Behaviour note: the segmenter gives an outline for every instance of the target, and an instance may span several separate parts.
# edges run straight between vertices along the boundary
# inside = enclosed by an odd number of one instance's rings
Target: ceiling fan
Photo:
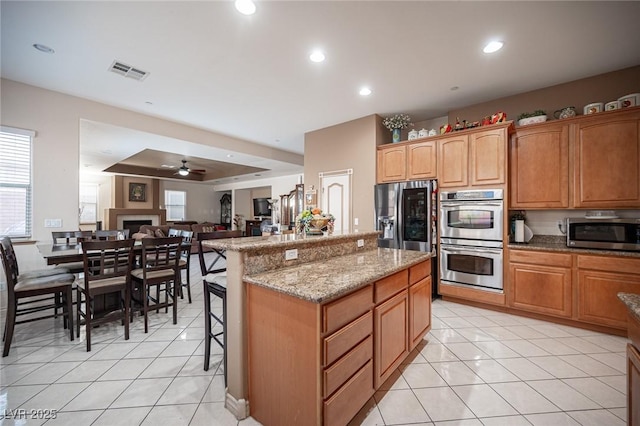
[[[206,173],[206,170],[202,169],[191,169],[186,165],[187,161],[185,160],[180,160],[182,161],[182,165],[175,174],[177,174],[181,176],[186,176],[190,174],[188,173],[193,173],[202,174]]]

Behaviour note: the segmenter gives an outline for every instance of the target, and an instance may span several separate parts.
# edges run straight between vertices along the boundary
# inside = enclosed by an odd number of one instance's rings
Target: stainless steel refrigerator
[[[379,247],[424,251],[431,252],[435,243],[437,210],[437,180],[415,181],[385,184],[379,184],[375,186],[375,218],[376,230],[382,231],[377,240]]]

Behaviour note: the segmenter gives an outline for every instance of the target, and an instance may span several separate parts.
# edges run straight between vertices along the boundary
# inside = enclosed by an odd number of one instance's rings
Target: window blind
[[[185,216],[186,206],[186,191],[165,190],[165,205],[167,213],[167,220],[174,221],[180,221],[184,220]]]
[[[32,185],[31,180],[32,140],[36,133],[30,131],[0,126],[0,234],[18,238],[26,238],[31,237],[32,225]]]

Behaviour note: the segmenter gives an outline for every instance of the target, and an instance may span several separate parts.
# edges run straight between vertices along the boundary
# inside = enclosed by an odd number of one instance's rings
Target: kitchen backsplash
[[[563,230],[565,230],[564,225],[564,219],[567,217],[583,217],[588,210],[546,210],[542,211],[534,210],[525,211],[526,217],[525,224],[530,227],[534,235],[564,235],[560,230],[557,225],[558,220],[562,220],[563,224]],[[616,214],[621,218],[640,218],[640,210],[616,210]]]

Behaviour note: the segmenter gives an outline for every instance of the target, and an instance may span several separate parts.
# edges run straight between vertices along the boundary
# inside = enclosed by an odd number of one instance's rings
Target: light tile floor
[[[433,302],[432,330],[396,373],[391,377],[352,421],[352,425],[574,425],[624,425],[626,421],[626,338],[619,337],[437,300]],[[180,300],[178,325],[172,324],[169,313],[152,313],[150,333],[144,334],[142,317],[135,317],[129,342],[124,340],[121,325],[114,323],[94,329],[92,351],[85,352],[84,334],[71,343],[60,321],[46,320],[17,326],[10,356],[0,359],[0,416],[10,410],[58,410],[56,419],[1,419],[2,425],[219,425],[258,425],[252,418],[238,422],[224,407],[224,380],[221,368],[222,351],[214,342],[210,371],[203,371],[204,329],[202,289],[196,255],[191,258],[193,304]],[[2,324],[4,328],[6,293],[4,289],[0,293]],[[222,309],[216,300],[215,309]]]

